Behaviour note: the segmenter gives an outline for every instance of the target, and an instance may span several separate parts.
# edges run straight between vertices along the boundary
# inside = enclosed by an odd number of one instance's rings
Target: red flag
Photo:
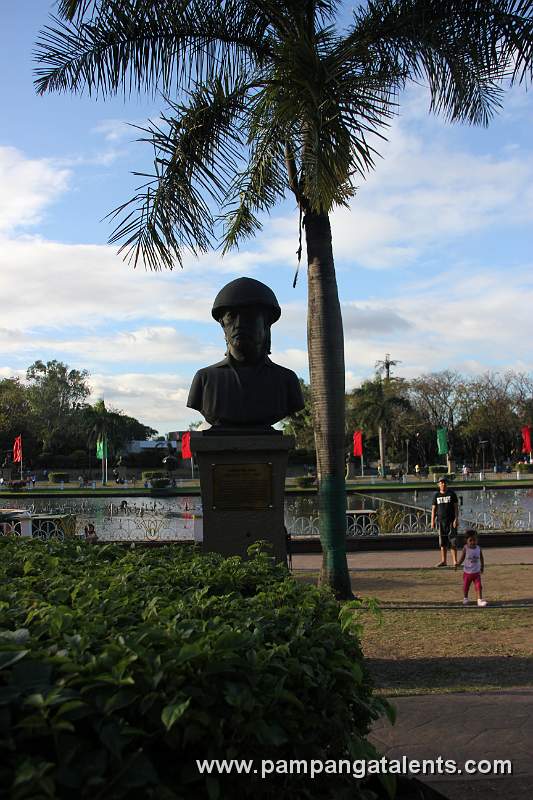
[[[362,430],[359,429],[354,432],[353,437],[353,455],[363,457],[363,449]]]
[[[13,462],[22,462],[22,436],[20,435],[15,438],[13,446]]]
[[[188,459],[192,458],[192,452],[190,446],[190,439],[191,435],[189,431],[182,433],[182,458],[186,458]]]
[[[531,453],[532,449],[531,438],[531,425],[527,425],[522,428],[521,432],[522,434],[522,443],[523,441],[522,452],[525,453]]]

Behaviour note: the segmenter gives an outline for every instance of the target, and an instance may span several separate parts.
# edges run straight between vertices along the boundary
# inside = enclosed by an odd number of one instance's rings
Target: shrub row
[[[48,478],[49,482],[54,483],[69,482],[70,477],[68,472],[48,472]]]
[[[164,479],[168,477],[167,472],[160,470],[151,470],[147,471],[143,471],[141,476],[143,481],[152,481],[156,479]]]
[[[262,554],[248,562],[199,554],[191,548],[170,547],[153,550],[126,550],[117,545],[0,540],[0,784],[13,800],[28,798],[162,800],[234,798],[309,798],[309,778],[280,774],[263,781],[258,775],[200,775],[195,759],[355,759],[375,755],[366,738],[372,720],[388,707],[372,696],[350,608],[340,609],[329,593],[294,580]],[[357,778],[327,774],[314,779],[312,796],[370,798],[375,795]]]

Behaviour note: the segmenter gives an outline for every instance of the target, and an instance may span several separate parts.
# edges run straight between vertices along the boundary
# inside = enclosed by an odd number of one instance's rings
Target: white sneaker
[[[478,599],[477,601],[477,605],[480,607],[484,607],[487,605],[487,601],[482,599]]]
[[[470,601],[469,600],[468,598],[464,598],[462,602],[464,606],[465,605],[468,605]]]

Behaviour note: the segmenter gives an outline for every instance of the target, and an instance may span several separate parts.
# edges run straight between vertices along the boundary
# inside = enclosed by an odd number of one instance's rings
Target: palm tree
[[[321,579],[346,598],[351,592],[345,552],[344,418],[344,360],[343,331],[331,242],[330,213],[335,206],[347,204],[362,176],[373,167],[375,153],[368,134],[381,136],[397,107],[398,94],[410,79],[429,83],[432,110],[452,120],[485,125],[500,105],[503,80],[522,81],[532,74],[532,0],[375,0],[357,8],[346,31],[334,28],[343,11],[341,0],[100,0],[59,0],[59,17],[43,30],[37,45],[37,91],[84,91],[101,96],[145,90],[164,93],[168,110],[143,130],[143,138],[155,148],[154,170],[135,196],[112,214],[119,222],[111,238],[135,265],[139,259],[154,270],[181,264],[183,248],[204,252],[217,240],[226,251],[261,228],[259,215],[270,210],[289,190],[294,195],[305,234],[308,268],[308,344],[318,469],[321,534],[324,556]]]
[[[358,423],[370,431],[378,435],[380,462],[381,466],[380,472],[383,477],[386,471],[386,432],[397,410],[408,411],[410,407],[409,401],[397,392],[398,384],[393,379],[385,380],[378,376],[374,380],[364,382],[360,389],[356,389],[352,394],[354,401],[355,409],[358,419]]]
[[[105,443],[104,448],[111,455],[114,448],[114,431],[116,423],[116,413],[108,410],[102,397],[92,406],[88,406],[86,411],[88,422],[88,446],[93,449],[100,440]]]

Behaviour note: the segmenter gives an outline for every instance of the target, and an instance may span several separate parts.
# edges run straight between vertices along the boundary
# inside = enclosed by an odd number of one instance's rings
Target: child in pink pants
[[[466,543],[457,564],[458,568],[464,561],[463,586],[463,594],[464,592],[463,604],[468,606],[469,600],[468,596],[471,583],[474,583],[477,599],[477,605],[483,607],[488,604],[482,597],[482,591],[481,574],[484,570],[484,560],[482,551],[478,544],[477,535],[476,531],[471,529],[466,531]]]

